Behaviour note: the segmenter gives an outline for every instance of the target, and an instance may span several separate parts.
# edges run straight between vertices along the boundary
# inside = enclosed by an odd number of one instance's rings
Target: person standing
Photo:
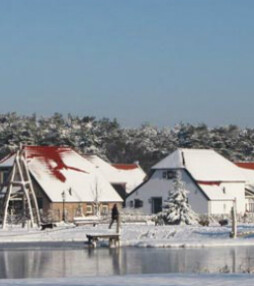
[[[111,212],[111,221],[109,226],[109,230],[111,228],[115,220],[117,222],[119,214],[118,207],[117,209],[117,204],[114,204],[114,205]]]

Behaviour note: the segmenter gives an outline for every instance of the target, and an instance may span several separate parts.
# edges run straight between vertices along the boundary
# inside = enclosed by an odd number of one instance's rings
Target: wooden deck
[[[109,247],[120,246],[120,234],[116,233],[112,234],[89,234],[85,235],[87,236],[89,246],[94,247],[94,249],[97,245],[97,241],[98,243],[99,239],[105,240],[109,240]]]

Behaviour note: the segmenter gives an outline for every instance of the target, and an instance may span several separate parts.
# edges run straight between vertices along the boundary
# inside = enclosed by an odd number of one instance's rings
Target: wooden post
[[[230,236],[232,238],[236,238],[237,236],[237,223],[236,214],[236,210],[235,201],[231,209],[232,225],[232,230]]]
[[[118,213],[117,222],[116,229],[116,233],[120,234],[121,226],[121,220],[120,213]]]

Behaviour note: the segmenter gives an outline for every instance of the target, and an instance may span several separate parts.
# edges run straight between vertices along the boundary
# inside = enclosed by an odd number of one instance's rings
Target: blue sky
[[[231,124],[254,127],[254,0],[114,0],[30,0],[0,1],[0,113],[15,111],[20,114],[50,115],[56,112],[103,117],[116,118],[124,126],[138,126],[145,122],[160,126],[172,126],[178,122],[203,123],[212,126]]]

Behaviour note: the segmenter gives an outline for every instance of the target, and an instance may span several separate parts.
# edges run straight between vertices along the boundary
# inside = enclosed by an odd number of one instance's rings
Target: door
[[[157,213],[161,211],[162,209],[162,197],[153,197],[152,200],[152,213],[156,214]]]

